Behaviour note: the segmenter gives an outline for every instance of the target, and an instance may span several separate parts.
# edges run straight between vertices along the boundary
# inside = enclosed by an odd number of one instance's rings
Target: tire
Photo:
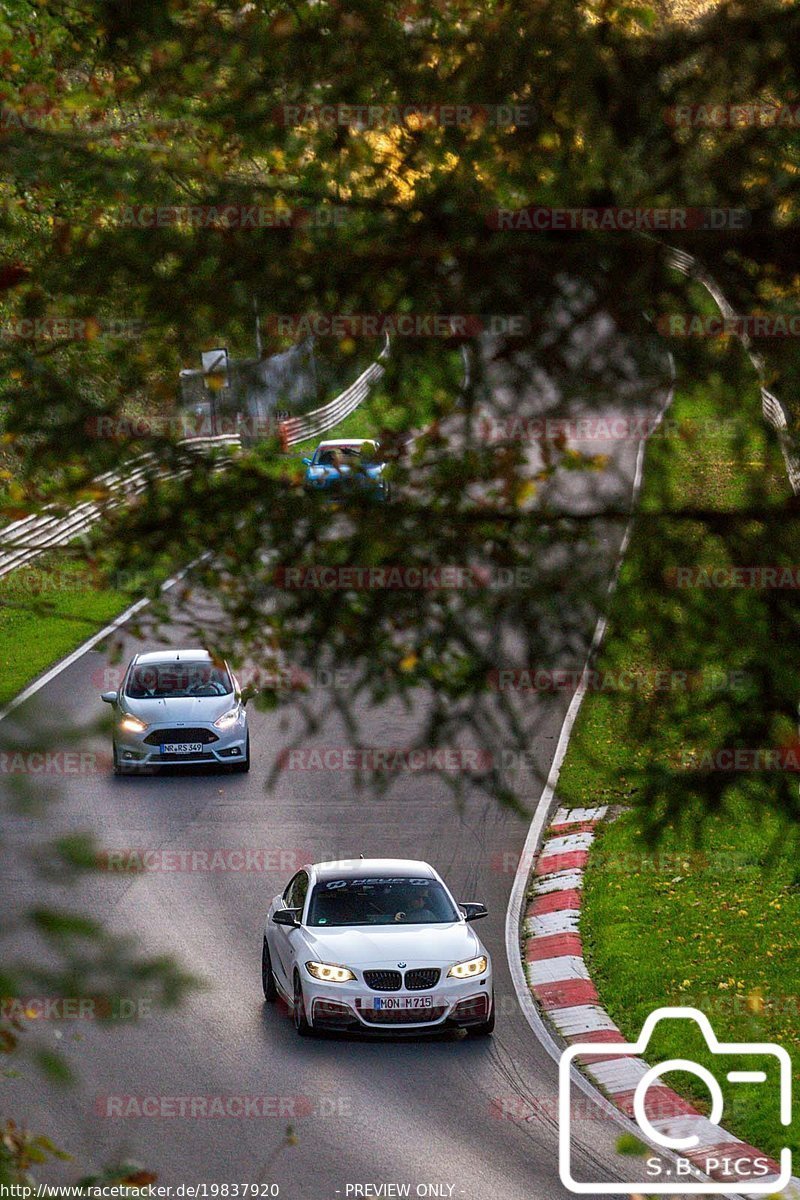
[[[489,1018],[484,1022],[478,1025],[473,1026],[468,1029],[469,1035],[473,1037],[484,1037],[489,1036],[493,1033],[495,1026],[495,1012],[494,991],[492,994],[492,1008]]]
[[[296,1032],[300,1037],[311,1036],[312,1030],[307,1019],[303,1000],[302,987],[299,976],[295,973],[294,982],[293,1021]]]
[[[271,967],[271,959],[266,938],[264,938],[262,948],[262,985],[264,996],[266,1001],[273,1002],[277,999],[277,989]]]
[[[248,732],[246,743],[244,760],[233,765],[232,769],[234,773],[246,773],[250,771],[251,760],[250,755],[250,737]]]

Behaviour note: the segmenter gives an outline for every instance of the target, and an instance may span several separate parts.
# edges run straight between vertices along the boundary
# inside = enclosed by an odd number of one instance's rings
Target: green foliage
[[[336,698],[356,739],[355,704],[426,691],[433,700],[421,743],[450,746],[468,729],[480,747],[527,745],[517,709],[485,686],[501,652],[478,632],[506,627],[522,661],[548,667],[556,654],[548,630],[572,603],[603,605],[604,588],[590,567],[598,523],[548,513],[548,486],[564,472],[592,469],[600,487],[609,465],[576,452],[562,437],[539,437],[539,464],[528,445],[489,446],[479,424],[503,382],[504,416],[536,412],[535,388],[557,396],[556,416],[577,403],[637,410],[665,375],[664,357],[641,318],[694,310],[699,290],[668,267],[665,248],[676,244],[709,261],[739,308],[794,307],[796,143],[792,128],[697,130],[668,117],[676,107],[728,101],[731,77],[739,95],[780,103],[795,95],[798,9],[775,2],[722,5],[697,21],[679,25],[641,5],[548,3],[404,7],[398,3],[302,4],[286,11],[189,4],[127,6],[83,0],[73,15],[10,9],[3,20],[8,74],[1,101],[16,118],[3,124],[0,314],[8,322],[77,318],[81,336],[21,336],[1,343],[0,401],[13,483],[10,514],[23,502],[84,499],[97,472],[117,468],[134,447],[92,434],[98,420],[142,400],[171,409],[177,371],[203,345],[250,346],[253,298],[258,301],[267,353],[287,345],[274,318],[287,314],[502,315],[521,318],[522,334],[483,339],[465,396],[452,379],[459,348],[476,337],[396,338],[373,409],[393,450],[397,505],[387,513],[321,511],[302,493],[300,473],[273,469],[257,450],[221,474],[188,460],[166,436],[136,441],[156,455],[152,480],[136,508],[114,510],[105,528],[107,558],[124,545],[125,565],[148,570],[155,554],[173,566],[210,551],[188,587],[213,587],[223,599],[223,619],[203,635],[238,661],[246,655],[268,670],[275,653],[303,668],[319,651],[366,663],[350,695]],[[700,526],[714,531],[697,542],[713,557],[741,561],[767,550],[777,563],[794,556],[791,502],[765,499],[758,471],[739,474],[750,518],[733,521],[697,501],[659,541],[678,562]],[[526,205],[747,208],[752,220],[742,229],[527,233],[504,228],[491,214]],[[488,574],[527,570],[530,583],[515,589],[293,592],[275,585],[281,567],[321,565],[453,565]],[[686,339],[670,342],[684,376],[721,379],[725,394],[752,395],[752,367],[735,342]],[[761,716],[748,735],[769,742],[785,727],[792,672],[754,663],[761,693],[731,707],[730,737],[741,736],[754,710]],[[713,658],[721,597],[693,596],[687,607],[699,655]],[[765,376],[776,391],[792,396],[796,357],[788,340],[765,348]],[[468,120],[391,115],[392,105],[471,105]],[[320,118],[318,105],[376,103],[366,127]],[[250,228],[196,216],[228,204],[267,214]],[[659,595],[660,562],[644,561],[638,594],[663,611],[671,598]],[[790,608],[778,597],[770,611],[772,634],[788,645],[796,632]],[[519,803],[516,786],[491,770],[473,779],[506,803]],[[614,330],[602,353],[587,353],[598,313],[611,318]],[[727,783],[696,775],[697,801],[715,806]],[[363,358],[368,340],[345,336],[326,351]],[[410,461],[401,459],[399,434],[428,426]],[[548,570],[554,540],[571,554],[570,572]],[[724,629],[751,618],[748,601],[734,597]],[[208,523],[208,512],[236,513],[236,540],[225,521]],[[155,224],[154,211],[179,207],[184,216]],[[155,465],[187,473],[176,483],[158,476]],[[512,118],[496,119],[496,105],[513,106]],[[765,655],[766,631],[750,657]]]
[[[723,810],[727,800],[745,801],[755,811],[776,810],[791,821],[797,819],[797,773],[754,761],[746,772],[727,769],[714,756],[732,750],[789,753],[795,743],[795,715],[800,685],[791,657],[775,651],[797,638],[797,613],[792,589],[701,585],[691,573],[713,567],[788,565],[794,558],[798,532],[793,502],[786,503],[785,467],[763,424],[756,395],[732,415],[728,394],[718,377],[680,392],[669,414],[665,431],[650,444],[641,510],[610,614],[612,634],[596,667],[599,677],[633,678],[637,685],[598,691],[582,710],[559,786],[568,804],[590,792],[596,801],[635,803],[641,808],[643,826],[652,842],[672,823],[700,833],[703,813]],[[680,569],[690,573],[688,586],[677,586]]]
[[[133,451],[152,450],[152,470],[140,502],[109,511],[92,553],[105,570],[149,571],[202,560],[173,594],[186,611],[185,631],[231,659],[263,668],[353,663],[354,679],[313,713],[297,693],[270,698],[299,709],[306,727],[334,716],[358,745],[358,706],[394,699],[422,714],[416,745],[526,752],[533,732],[519,698],[494,691],[488,680],[500,665],[557,667],[607,599],[599,551],[628,522],[627,504],[604,491],[619,460],[581,453],[558,433],[492,444],[483,421],[617,408],[635,415],[668,380],[665,349],[673,350],[680,378],[696,383],[681,419],[703,414],[706,398],[757,406],[751,363],[732,339],[657,339],[646,319],[707,306],[696,287],[668,266],[671,245],[705,260],[739,310],[796,310],[798,140],[791,126],[698,130],[668,119],[676,107],[749,100],[776,104],[795,102],[800,8],[773,0],[728,0],[693,22],[673,23],[659,6],[592,0],[525,0],[520,4],[391,0],[302,1],[291,6],[79,0],[67,8],[9,0],[0,11],[0,517],[10,520],[44,503],[109,502],[97,474],[120,469]],[[674,665],[690,670],[747,672],[747,692],[633,705],[624,729],[638,749],[628,780],[598,782],[610,794],[634,790],[654,836],[679,812],[696,822],[743,790],[763,810],[796,821],[797,791],[779,772],[745,785],[678,754],[723,745],[780,746],[793,733],[800,676],[790,650],[799,636],[791,593],[668,589],[664,568],[713,564],[796,564],[797,502],[775,489],[775,448],[745,436],[707,467],[692,467],[695,488],[676,496],[665,471],[639,522],[639,550],[618,594],[635,619],[634,639],[675,646]],[[136,410],[174,411],[176,373],[204,347],[226,343],[234,354],[250,351],[253,298],[258,301],[267,353],[286,348],[273,318],[289,314],[490,315],[520,318],[520,336],[396,337],[374,408],[396,488],[393,506],[321,506],[303,492],[301,475],[256,449],[222,472],[186,455],[167,435],[125,442],[97,436],[98,419]],[[44,905],[36,921],[62,956],[47,985],[90,990],[96,970],[154,986],[171,1003],[187,983],[167,962],[143,963],[76,915]],[[674,228],[664,231],[523,232],[503,227],[496,210],[528,206],[747,209],[751,219],[742,229]],[[285,569],[398,565],[468,572],[468,586],[422,589],[285,587]],[[408,116],[360,127],[318,119],[314,105],[472,105],[467,122]],[[532,782],[491,766],[445,780],[519,807]],[[795,397],[800,374],[793,338],[763,346],[763,378],[782,399]],[[555,488],[583,471],[598,503],[565,516]],[[185,214],[231,205],[266,214],[251,228]],[[89,845],[60,845],[42,866],[49,871],[85,869]],[[221,603],[218,623],[193,622],[191,602],[198,589],[213,590]],[[470,386],[463,392],[452,368],[464,343],[475,347]],[[332,352],[361,359],[370,342],[344,336]],[[15,995],[32,980],[26,966],[4,980]],[[494,119],[495,105],[518,106],[511,122]],[[33,627],[22,624],[25,657],[33,659]],[[401,435],[426,430],[406,455]],[[155,209],[184,214],[154,225]],[[87,619],[103,620],[100,598]],[[385,789],[380,773],[362,782]]]
[[[626,806],[623,815],[604,828],[591,853],[580,929],[592,975],[604,1003],[628,1040],[636,1040],[647,1016],[660,1006],[690,1006],[707,1014],[720,1041],[771,1041],[792,1050],[800,1038],[796,1000],[800,987],[792,946],[800,913],[797,867],[797,824],[791,823],[798,777],[793,772],[729,773],[714,811],[708,814],[696,779],[698,751],[728,744],[733,710],[750,708],[762,682],[752,676],[767,647],[758,643],[761,630],[767,638],[775,616],[769,598],[756,592],[735,621],[727,606],[744,602],[724,592],[717,596],[719,618],[700,629],[685,609],[692,599],[676,593],[641,593],[651,563],[670,564],[673,544],[681,545],[664,513],[700,504],[709,512],[728,515],[748,506],[757,480],[766,505],[777,503],[786,491],[782,463],[768,440],[756,406],[728,421],[725,390],[717,378],[707,387],[679,391],[670,416],[673,425],[649,447],[641,509],[661,516],[657,527],[638,521],[622,571],[607,642],[597,665],[597,678],[636,680],[636,688],[599,690],[585,698],[561,774],[558,794],[564,803]],[[723,1123],[738,1136],[774,1155],[791,1135],[780,1127],[773,1089],[749,1087],[731,1092]],[[645,1056],[650,1063],[673,1057],[693,1058],[719,1074],[719,1065],[702,1045],[688,1044],[685,1022],[663,1030]],[[693,521],[693,538],[682,541],[682,562],[711,561],[725,544],[715,528]],[[796,700],[796,681],[776,654],[768,689],[773,698],[783,694],[787,718]],[[707,1112],[708,1092],[697,1078],[683,1073],[665,1080]],[[770,561],[762,547],[757,561]]]

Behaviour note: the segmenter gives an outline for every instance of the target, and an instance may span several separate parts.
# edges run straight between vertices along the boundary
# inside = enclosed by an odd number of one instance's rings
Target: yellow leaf
[[[515,500],[517,507],[521,507],[535,495],[536,491],[536,487],[532,480],[527,480],[520,484],[516,491]]]
[[[760,1015],[763,1011],[764,1007],[764,1002],[762,990],[758,988],[751,990],[747,997],[746,1003],[748,1011],[756,1015]]]
[[[414,669],[418,662],[418,654],[411,652],[400,661],[400,669],[404,672],[409,672]]]

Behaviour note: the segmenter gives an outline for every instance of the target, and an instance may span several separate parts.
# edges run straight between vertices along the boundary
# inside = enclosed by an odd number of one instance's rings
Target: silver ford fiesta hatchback
[[[226,663],[212,658],[207,651],[200,649],[180,649],[137,654],[128,665],[119,691],[104,692],[101,699],[114,707],[113,750],[114,772],[120,774],[163,766],[188,766],[218,764],[243,773],[250,768],[250,744],[246,712],[238,682]]]

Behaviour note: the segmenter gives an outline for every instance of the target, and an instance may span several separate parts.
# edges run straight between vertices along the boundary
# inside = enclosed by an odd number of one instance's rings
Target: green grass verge
[[[150,581],[126,581],[120,586],[110,586],[101,580],[87,563],[78,559],[73,550],[52,550],[0,579],[0,704],[5,704],[30,682],[113,619],[140,595],[143,586]]]
[[[373,437],[378,426],[372,412],[359,406],[334,429],[307,440],[292,447],[287,458],[298,458],[311,455],[321,440],[334,437],[339,438],[366,438]]]
[[[743,791],[735,791],[723,810],[697,824],[670,825],[655,849],[645,840],[641,811],[626,807],[638,769],[655,746],[634,737],[627,696],[611,691],[589,692],[584,700],[560,777],[559,798],[564,805],[607,804],[622,806],[622,815],[603,829],[590,856],[581,925],[587,962],[605,1007],[630,1041],[637,1036],[646,1017],[661,1005],[694,1006],[707,1014],[720,1040],[778,1042],[800,1061],[800,957],[796,950],[800,914],[796,843],[776,816],[754,811]],[[742,505],[757,477],[766,495],[779,498],[789,492],[781,457],[751,400],[751,415],[730,421],[734,409],[721,381],[702,390],[686,391],[675,398],[667,436],[654,438],[650,445],[641,506],[656,511],[669,501],[730,509]],[[652,526],[635,530],[623,569],[598,672],[613,670],[648,672],[685,666],[686,645],[665,642],[662,623],[646,626],[647,609],[636,589],[654,555]],[[798,1148],[798,1134],[780,1128],[775,1075],[767,1086],[722,1083],[727,1100],[723,1124],[741,1138],[774,1155],[786,1144]],[[660,1031],[647,1056],[651,1063],[674,1057],[690,1058],[714,1070],[715,1060],[681,1022]],[[667,1079],[707,1113],[710,1097],[702,1082],[687,1074]],[[735,669],[736,630],[719,630],[719,640],[731,639],[730,666]],[[706,730],[713,736],[717,710],[709,703]],[[670,747],[671,730],[666,718],[660,737]],[[709,538],[708,555],[713,561],[714,547]]]

